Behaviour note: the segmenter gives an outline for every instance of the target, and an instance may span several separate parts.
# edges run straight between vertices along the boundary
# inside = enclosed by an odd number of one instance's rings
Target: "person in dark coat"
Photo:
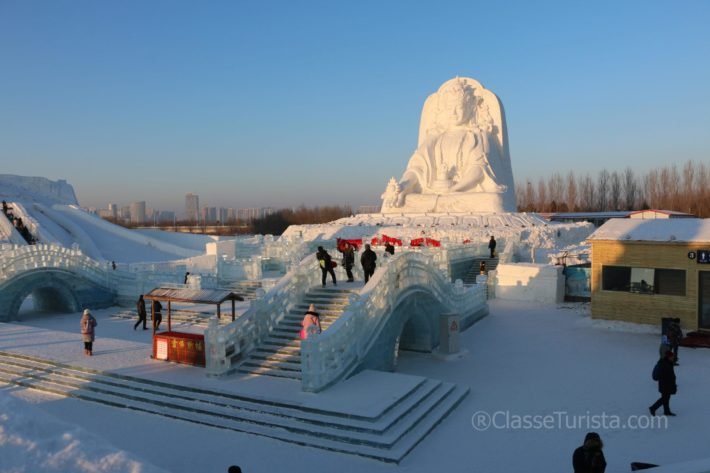
[[[495,236],[491,236],[488,246],[488,247],[490,250],[490,258],[494,258],[495,254],[495,250],[497,243],[494,237]]]
[[[376,266],[376,262],[377,256],[374,251],[372,251],[369,244],[365,244],[365,249],[362,254],[360,259],[364,274],[364,280],[366,284],[374,273]]]
[[[80,323],[80,330],[84,344],[84,351],[85,355],[92,356],[93,352],[93,343],[95,339],[95,328],[97,325],[97,321],[90,312],[89,309],[84,309]]]
[[[162,321],[162,305],[159,301],[155,300],[157,301],[153,301],[152,305],[153,309],[153,320],[154,330],[158,330],[160,325]]]
[[[333,268],[332,259],[328,252],[321,246],[319,246],[316,256],[322,273],[322,286],[325,287],[326,283],[327,274],[330,273],[332,279],[333,285],[337,285],[336,278]]]
[[[604,473],[606,466],[605,458],[602,450],[603,444],[598,433],[594,432],[590,432],[586,434],[583,445],[577,448],[573,454],[573,463],[574,473]]]
[[[143,330],[147,330],[146,323],[147,316],[144,297],[141,293],[137,302],[137,308],[138,320],[134,326],[134,331],[142,322],[143,326]]]
[[[354,267],[355,258],[353,246],[348,243],[344,243],[342,251],[343,257],[343,266],[345,270],[348,278],[346,282],[354,282],[354,277],[352,271],[353,265]]]
[[[395,247],[389,242],[388,241],[385,245],[385,252],[393,256],[395,253]]]
[[[668,333],[668,339],[670,343],[671,348],[674,353],[675,357],[674,361],[676,366],[679,364],[678,351],[680,342],[683,337],[683,333],[680,324],[680,318],[674,318],[670,324],[667,331]]]
[[[188,280],[189,278],[190,272],[186,272],[184,276],[184,279],[183,284],[186,285],[188,284]]]
[[[658,390],[661,396],[649,409],[652,416],[655,416],[656,410],[662,405],[664,409],[664,415],[669,416],[677,415],[671,411],[669,403],[671,395],[677,394],[676,376],[674,370],[674,354],[672,350],[668,350],[665,354],[664,358],[658,361],[658,365],[656,369],[658,380]]]

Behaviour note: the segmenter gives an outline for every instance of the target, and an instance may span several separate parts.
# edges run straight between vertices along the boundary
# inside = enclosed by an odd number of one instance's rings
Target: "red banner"
[[[417,238],[412,240],[411,241],[411,246],[414,247],[426,246],[435,247],[440,247],[441,245],[440,241],[434,239],[428,238]]]
[[[359,250],[363,243],[363,239],[345,239],[337,238],[337,249],[340,251],[344,251],[346,243],[352,246],[357,250]]]

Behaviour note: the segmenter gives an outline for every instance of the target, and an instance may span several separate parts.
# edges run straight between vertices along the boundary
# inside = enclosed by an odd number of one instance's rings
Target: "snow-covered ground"
[[[224,472],[230,464],[239,464],[245,472],[305,471],[312,472],[498,472],[571,471],[571,454],[589,430],[599,431],[604,441],[609,473],[627,471],[632,460],[668,464],[707,457],[706,440],[710,431],[710,411],[707,407],[710,385],[707,375],[710,350],[681,348],[678,372],[679,393],[670,401],[677,418],[649,417],[647,407],[659,396],[649,375],[658,354],[658,336],[650,327],[591,321],[587,305],[544,306],[493,300],[490,315],[461,335],[462,356],[444,359],[426,354],[400,353],[399,372],[432,377],[470,387],[471,392],[461,405],[397,466],[359,458],[125,410],[8,387],[0,391],[0,472],[119,472]],[[116,309],[97,311],[99,322],[94,358],[83,357],[78,330],[78,314],[27,317],[22,324],[0,324],[0,350],[28,353],[82,366],[109,369],[134,376],[155,377],[176,383],[212,385],[223,381],[206,378],[200,369],[149,360],[150,332],[132,331],[132,321],[110,317]],[[652,422],[662,422],[654,428],[630,428]],[[491,418],[496,425],[485,429],[485,418]],[[535,425],[525,429],[525,418]]]

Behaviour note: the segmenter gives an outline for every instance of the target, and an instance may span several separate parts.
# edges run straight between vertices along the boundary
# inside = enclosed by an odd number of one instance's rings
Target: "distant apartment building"
[[[138,201],[130,204],[130,222],[133,224],[142,224],[146,222],[146,201]]]
[[[263,213],[262,214],[262,209],[258,208],[239,208],[237,211],[237,216],[238,220],[246,222],[262,217]]]
[[[109,203],[108,206],[108,216],[113,219],[117,219],[118,217],[118,209],[117,205],[113,203]]]
[[[212,224],[216,223],[217,219],[217,211],[216,207],[202,207],[202,223],[207,224]]]
[[[156,214],[155,219],[156,223],[174,223],[175,221],[175,212],[171,211],[156,211],[157,215]]]
[[[223,224],[227,223],[228,219],[228,209],[224,208],[219,208],[218,211],[217,220],[222,224]]]
[[[199,196],[191,193],[187,193],[185,199],[185,217],[187,221],[192,222],[198,222],[200,214],[199,211]]]
[[[237,218],[237,213],[236,209],[232,208],[228,208],[227,211],[227,222],[232,223],[236,222]]]

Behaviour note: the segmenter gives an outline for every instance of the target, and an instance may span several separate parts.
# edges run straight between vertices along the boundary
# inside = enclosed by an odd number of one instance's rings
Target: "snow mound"
[[[64,180],[52,181],[46,178],[40,177],[32,177],[4,174],[0,174],[0,199],[7,201],[18,201],[41,202],[47,204],[59,204],[76,205],[78,204],[73,187]]]

